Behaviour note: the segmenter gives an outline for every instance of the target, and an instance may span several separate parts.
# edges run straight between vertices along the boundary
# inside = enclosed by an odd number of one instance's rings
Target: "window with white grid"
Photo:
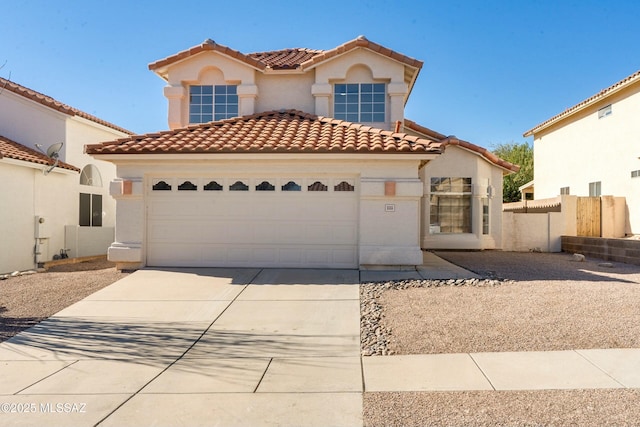
[[[351,122],[363,122],[367,123],[380,122],[385,122],[385,111],[386,85],[383,83],[350,83],[346,84],[334,84],[334,118]]]
[[[189,123],[204,123],[238,116],[238,98],[236,85],[191,85],[189,93]]]
[[[430,233],[472,233],[471,218],[472,179],[468,177],[432,177],[430,184]]]

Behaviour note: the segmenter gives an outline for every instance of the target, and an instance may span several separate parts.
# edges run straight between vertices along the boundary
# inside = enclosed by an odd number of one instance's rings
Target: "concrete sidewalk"
[[[560,351],[416,355],[373,357],[363,358],[363,372],[365,391],[373,392],[390,391],[453,391],[476,390],[548,390],[571,389],[622,388],[640,388],[640,349],[592,349]]]
[[[478,275],[463,268],[449,262],[428,251],[423,251],[423,263],[419,266],[406,269],[386,270],[380,268],[361,270],[360,275],[361,282],[375,282],[395,280],[435,280],[460,279],[481,278]]]
[[[141,270],[71,306],[0,345],[0,425],[66,426],[179,425],[272,426],[362,426],[362,393],[368,391],[517,390],[640,387],[640,349],[586,350],[555,352],[506,353],[360,357],[359,282],[388,280],[398,274],[418,278],[475,277],[471,274],[428,253],[425,257],[433,267],[406,272],[342,270],[272,269],[205,269]]]

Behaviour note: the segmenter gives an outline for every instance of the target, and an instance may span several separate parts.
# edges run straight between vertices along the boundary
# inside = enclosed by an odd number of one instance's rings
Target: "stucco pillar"
[[[250,115],[255,113],[255,101],[258,95],[258,89],[257,85],[251,84],[242,84],[237,87],[237,91],[239,99],[239,115],[241,116]]]
[[[117,178],[110,183],[110,194],[116,201],[116,211],[115,242],[108,248],[108,260],[116,263],[118,269],[136,269],[143,266],[142,247],[144,228],[143,178],[129,178],[125,179]]]
[[[184,126],[188,123],[183,123],[182,114],[182,109],[183,101],[186,96],[186,89],[182,86],[165,86],[164,90],[164,94],[168,101],[168,124],[170,129],[176,129]]]
[[[387,90],[390,101],[389,104],[389,121],[393,130],[393,127],[397,120],[404,124],[404,101],[408,91],[408,87],[406,83],[392,83],[387,84]]]
[[[312,84],[312,94],[315,99],[315,114],[321,116],[330,117],[330,100],[332,93],[332,84]]]
[[[361,192],[360,197],[360,213],[359,258],[360,265],[416,266],[422,264],[422,252],[420,246],[420,202],[423,191],[423,184],[420,179],[400,178],[367,178],[363,177],[360,181]]]

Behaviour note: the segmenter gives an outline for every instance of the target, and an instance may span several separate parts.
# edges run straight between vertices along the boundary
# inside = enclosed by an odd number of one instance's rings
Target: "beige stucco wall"
[[[171,129],[188,126],[188,87],[192,84],[238,84],[240,116],[266,111],[285,109],[297,109],[308,113],[333,117],[333,83],[370,83],[374,82],[387,83],[386,121],[378,123],[369,123],[369,125],[388,130],[393,129],[395,122],[404,120],[404,106],[408,91],[408,86],[404,80],[405,66],[385,56],[360,48],[334,58],[304,71],[260,71],[240,61],[228,57],[217,52],[207,51],[168,66],[167,71],[168,84],[163,91],[168,100],[168,124]]]
[[[67,142],[66,155],[69,163],[81,169],[90,164],[96,166],[100,172],[102,184],[101,186],[85,186],[79,184],[80,177],[78,177],[78,192],[97,194],[102,194],[102,223],[103,227],[115,227],[115,202],[109,195],[109,184],[116,176],[116,168],[112,163],[98,160],[84,153],[84,146],[87,144],[93,144],[99,142],[108,141],[125,136],[124,134],[101,126],[95,126],[90,121],[80,118],[73,118],[67,120]],[[77,206],[80,201],[76,201]]]
[[[502,170],[475,153],[456,146],[447,146],[444,154],[429,163],[422,169],[420,174],[424,184],[423,188],[421,246],[426,249],[499,249],[502,245]],[[430,183],[432,177],[472,177],[472,232],[458,234],[429,232],[429,205]],[[489,198],[489,234],[482,235],[482,198]]]
[[[312,114],[315,113],[315,104],[311,89],[314,82],[314,73],[310,72],[305,74],[285,75],[265,75],[258,73],[256,79],[259,95],[256,100],[256,112],[286,109],[295,109]]]
[[[111,233],[111,237],[100,239],[104,254],[112,238],[115,221],[115,203],[108,194],[108,183],[115,178],[115,166],[111,163],[99,161],[84,153],[84,144],[109,141],[126,135],[123,133],[88,120],[59,112],[6,90],[0,92],[0,134],[29,148],[36,149],[35,144],[41,144],[43,152],[54,143],[65,142],[60,154],[60,159],[81,169],[88,164],[93,164],[99,169],[102,179],[102,187],[80,186],[80,173],[57,168],[47,175],[43,174],[44,166],[27,162],[13,161],[9,159],[0,160],[0,178],[4,184],[0,189],[0,213],[2,232],[0,242],[0,272],[34,268],[35,216],[41,216],[46,220],[39,231],[47,234],[42,241],[40,261],[48,261],[63,248],[70,248],[69,256],[82,256],[76,247],[71,247],[65,240],[65,226],[77,226],[79,219],[79,192],[103,194],[103,229],[98,234]],[[81,246],[87,247],[87,243],[80,239]]]
[[[18,95],[8,90],[3,90],[0,95],[0,134],[29,148],[36,149],[35,144],[41,144],[44,150],[52,144],[66,141],[66,115]],[[61,161],[66,161],[66,155],[63,150],[60,157]]]
[[[55,170],[45,177],[40,167],[33,167],[28,163],[2,159],[0,163],[0,182],[4,182],[0,189],[0,198],[1,202],[0,219],[0,273],[31,269],[35,267],[34,248],[36,243],[35,220],[36,215],[44,218],[44,223],[40,226],[39,235],[42,239],[40,243],[41,260],[50,260],[61,248],[65,248],[64,224],[72,217],[77,223],[77,194],[74,190],[77,186],[78,173]]]
[[[311,160],[308,155],[294,156],[272,156],[264,155],[218,155],[219,161],[210,157],[204,163],[191,156],[181,156],[163,161],[155,157],[138,156],[132,162],[120,160],[115,156],[110,157],[117,163],[117,178],[112,184],[112,193],[117,201],[116,241],[109,250],[109,258],[125,266],[140,266],[146,263],[145,244],[146,220],[145,216],[146,196],[152,177],[179,175],[193,177],[211,175],[211,169],[222,175],[252,176],[283,174],[287,176],[321,176],[335,175],[354,176],[359,199],[358,240],[360,265],[415,265],[423,262],[419,243],[420,217],[420,203],[423,187],[418,175],[420,156],[395,155],[388,159],[371,156],[362,156],[362,160],[352,158],[347,160],[344,155],[314,155]],[[132,195],[122,194],[122,180],[134,180]],[[385,185],[387,181],[396,181],[396,194],[385,196]],[[390,212],[387,207],[394,204],[394,211]]]
[[[640,234],[640,178],[631,178],[631,171],[640,170],[640,122],[637,117],[640,110],[640,83],[594,105],[560,126],[556,125],[535,135],[534,144],[534,174],[536,199],[558,196],[561,187],[570,187],[570,195],[588,196],[590,182],[600,181],[602,194],[625,197],[629,213],[629,225],[625,233]],[[598,109],[612,104],[612,115],[598,119]]]
[[[503,212],[503,244],[502,249],[508,251],[529,252],[527,251],[557,252],[561,252],[561,236],[566,235],[564,231],[566,227],[568,219],[566,215],[560,212],[538,213],[523,213]],[[575,217],[572,222],[575,223]]]

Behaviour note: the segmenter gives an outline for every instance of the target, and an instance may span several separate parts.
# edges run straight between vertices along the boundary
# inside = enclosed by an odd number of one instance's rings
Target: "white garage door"
[[[358,202],[355,177],[244,178],[226,177],[203,178],[167,177],[148,180],[147,229],[147,266],[168,266],[307,267],[355,268],[358,264],[357,256]]]

